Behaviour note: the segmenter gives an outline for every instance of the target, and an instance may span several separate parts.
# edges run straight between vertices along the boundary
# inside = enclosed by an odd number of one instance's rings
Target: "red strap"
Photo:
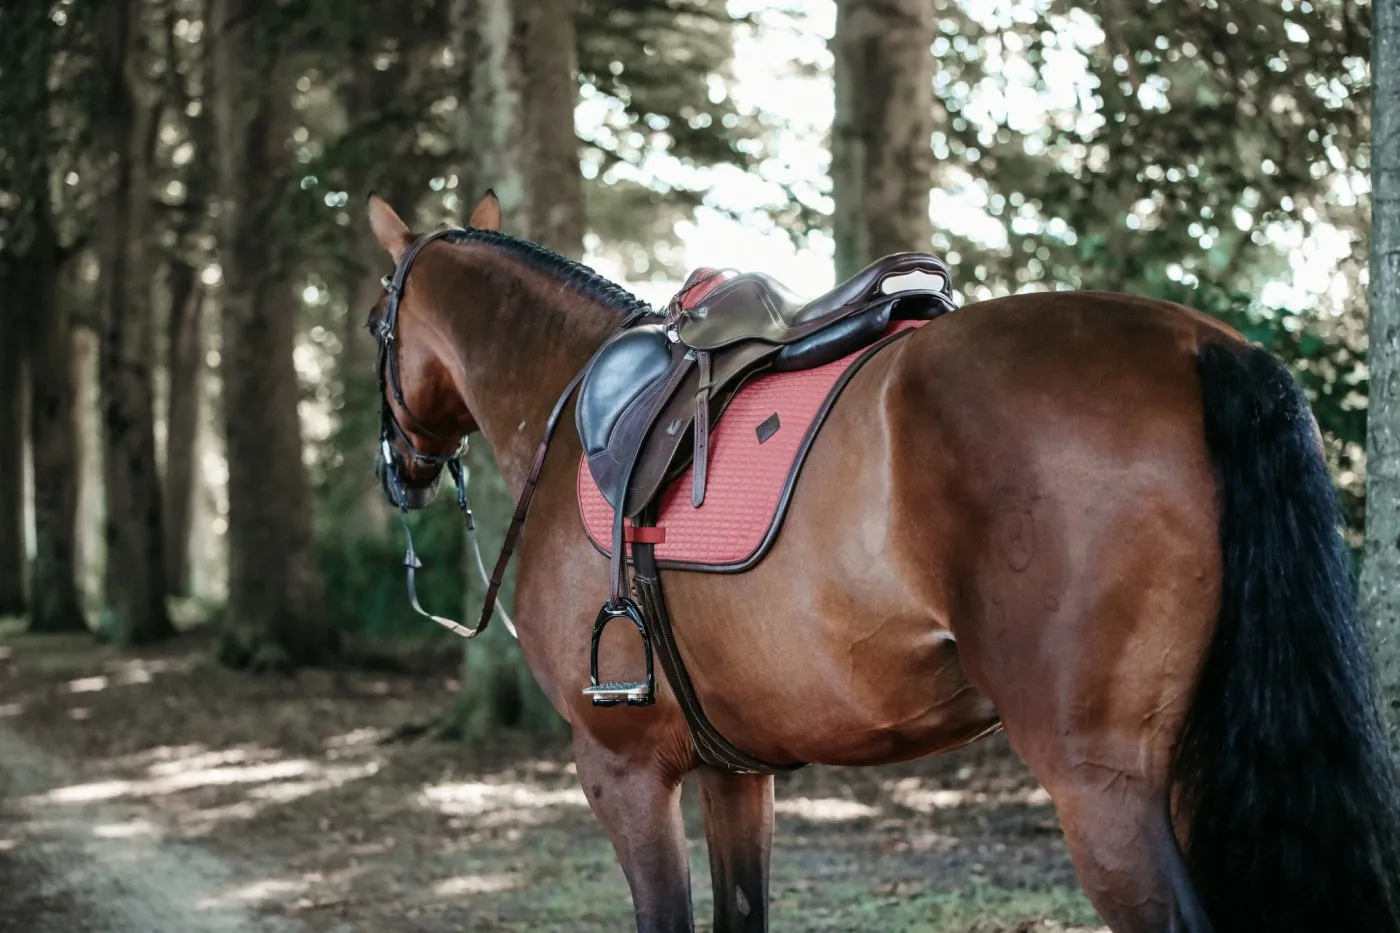
[[[624,538],[626,542],[656,545],[664,543],[666,539],[665,528],[657,526],[648,526],[636,527],[629,525],[624,529]]]

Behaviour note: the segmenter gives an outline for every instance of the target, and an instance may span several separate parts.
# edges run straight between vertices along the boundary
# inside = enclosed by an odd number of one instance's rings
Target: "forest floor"
[[[422,723],[447,707],[456,688],[451,661],[411,674],[313,670],[257,678],[222,670],[211,661],[209,637],[197,631],[160,648],[126,654],[86,638],[9,634],[0,625],[0,933],[436,933],[534,931],[590,933],[631,929],[630,903],[622,873],[576,782],[565,740],[532,738],[469,746],[426,739],[390,740],[405,724]],[[777,779],[777,832],[773,856],[773,931],[882,931],[916,933],[1044,933],[1101,929],[1075,881],[1049,799],[999,735],[954,754],[878,769],[809,768]],[[684,798],[699,930],[711,929],[709,878],[695,788],[687,785]]]

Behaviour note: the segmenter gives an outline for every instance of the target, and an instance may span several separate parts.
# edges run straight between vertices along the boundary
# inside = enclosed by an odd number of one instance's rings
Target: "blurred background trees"
[[[0,415],[0,614],[27,610],[35,630],[91,629],[125,643],[166,637],[193,616],[217,620],[223,663],[263,669],[459,647],[410,613],[401,593],[401,545],[370,468],[377,433],[372,341],[363,326],[388,265],[361,218],[364,194],[376,189],[419,230],[461,221],[487,186],[501,196],[508,229],[585,260],[660,303],[695,263],[759,264],[810,294],[888,250],[929,248],[947,257],[965,302],[1018,290],[1079,287],[1134,291],[1184,302],[1224,318],[1289,361],[1315,403],[1358,549],[1365,516],[1371,6],[1356,0],[1196,0],[1128,5],[1107,0],[901,0],[892,4],[781,0],[412,0],[391,5],[299,0],[269,6],[244,0],[13,0],[0,9]],[[500,629],[470,649],[462,692],[438,725],[456,735],[554,721],[513,645]],[[414,516],[425,604],[467,612],[481,601],[456,515],[447,506]],[[487,449],[471,451],[474,501],[490,559],[512,508]]]

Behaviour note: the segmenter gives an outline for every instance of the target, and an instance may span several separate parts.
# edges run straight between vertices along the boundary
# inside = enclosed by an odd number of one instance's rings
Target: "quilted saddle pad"
[[[739,572],[756,565],[775,540],[804,459],[823,420],[847,382],[864,363],[900,337],[900,332],[920,327],[928,321],[894,321],[877,342],[830,363],[810,369],[760,376],[736,393],[712,431],[706,497],[698,509],[690,502],[691,476],[690,468],[663,489],[656,523],[661,540],[654,549],[659,567],[712,572]],[[582,522],[594,546],[607,555],[611,550],[613,512],[595,483],[584,457],[578,463],[578,497]]]

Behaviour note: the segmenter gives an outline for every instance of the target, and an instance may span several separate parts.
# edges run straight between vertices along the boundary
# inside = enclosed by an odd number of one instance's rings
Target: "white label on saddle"
[[[941,274],[920,270],[915,270],[910,272],[885,278],[881,283],[880,290],[883,294],[889,295],[916,289],[925,289],[937,291],[942,291],[945,287],[945,279]]]

